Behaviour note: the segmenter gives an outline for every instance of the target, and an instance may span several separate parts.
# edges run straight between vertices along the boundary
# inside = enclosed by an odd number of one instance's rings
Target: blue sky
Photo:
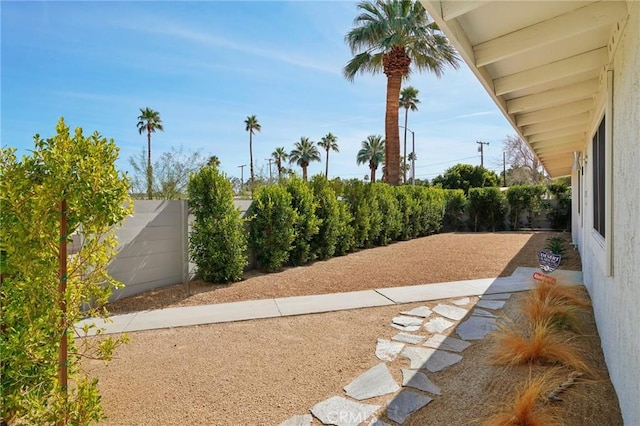
[[[6,2],[1,2],[1,119],[0,144],[22,150],[31,149],[33,134],[50,137],[61,115],[71,127],[82,127],[87,135],[95,130],[115,140],[120,149],[119,169],[129,171],[128,158],[146,148],[146,137],[138,134],[136,126],[139,109],[147,106],[161,113],[165,131],[152,135],[152,153],[155,158],[175,145],[220,157],[222,169],[229,175],[240,177],[239,165],[249,163],[248,135],[243,125],[246,116],[256,114],[263,130],[254,137],[254,159],[257,168],[267,172],[267,158],[278,145],[290,150],[302,135],[316,141],[329,132],[337,136],[341,153],[330,153],[329,177],[361,178],[368,173],[366,165],[356,165],[356,155],[362,141],[370,134],[384,134],[385,76],[358,75],[352,84],[342,76],[342,69],[352,56],[343,39],[357,13],[356,2],[337,1],[251,2],[244,1],[156,2]],[[513,130],[464,63],[458,71],[450,70],[440,79],[428,74],[414,74],[408,84],[420,89],[419,111],[409,113],[409,128],[416,132],[416,178],[431,179],[456,163],[481,164],[476,139],[491,142],[485,149],[485,167],[501,170],[502,139]],[[309,174],[324,172],[324,163],[312,163]]]

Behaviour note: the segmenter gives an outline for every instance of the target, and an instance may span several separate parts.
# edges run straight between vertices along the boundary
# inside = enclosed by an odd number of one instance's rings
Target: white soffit
[[[627,2],[612,0],[590,1],[527,1],[521,0],[505,1],[421,0],[426,9],[450,40],[518,133],[529,144],[551,176],[570,175],[573,161],[572,152],[581,150],[587,140],[601,79],[610,61],[612,33],[627,16]]]

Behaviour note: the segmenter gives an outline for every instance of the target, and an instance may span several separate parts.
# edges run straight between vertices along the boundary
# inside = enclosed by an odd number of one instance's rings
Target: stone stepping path
[[[423,346],[442,350],[447,351],[458,352],[462,352],[471,345],[471,343],[455,338],[439,334],[435,334],[430,338],[427,341]]]
[[[401,369],[403,376],[403,386],[408,386],[427,392],[437,395],[441,395],[441,389],[437,386],[423,373],[415,370],[407,369]]]
[[[410,415],[426,405],[433,400],[433,399],[422,394],[416,392],[404,390],[388,404],[386,413],[388,418],[402,425],[404,422]]]
[[[488,300],[484,299],[486,300],[480,300],[476,303],[476,307],[495,310],[502,309],[506,302],[505,301],[495,300]]]
[[[460,320],[466,316],[469,310],[464,309],[454,306],[443,304],[438,304],[433,310],[440,315],[453,320]]]
[[[361,424],[381,407],[378,405],[365,404],[357,402],[339,396],[335,396],[317,404],[311,408],[311,413],[325,425],[346,426],[357,426]]]
[[[347,395],[352,398],[360,401],[366,399],[397,392],[400,388],[391,375],[385,363],[380,363],[355,379],[344,388]]]
[[[449,368],[463,360],[463,352],[471,345],[471,341],[483,339],[486,335],[496,329],[497,315],[492,312],[503,308],[507,300],[511,297],[510,293],[484,295],[480,297],[465,297],[432,306],[422,306],[402,312],[391,320],[390,326],[399,330],[391,339],[378,338],[374,356],[383,361],[357,377],[344,387],[344,395],[332,397],[316,404],[310,411],[322,424],[341,426],[366,424],[370,426],[391,426],[391,422],[401,425],[414,413],[434,400],[427,393],[436,398],[443,392],[428,376]],[[398,358],[409,359],[409,368],[399,368],[402,375],[402,387],[397,383],[388,367]],[[313,421],[311,414],[292,416],[279,426],[310,426]],[[381,405],[365,403],[372,398],[379,398],[385,395],[391,395],[384,410],[379,412]],[[452,328],[451,336],[444,333]]]
[[[441,317],[437,317],[430,320],[424,325],[424,329],[432,333],[441,333],[454,325],[455,323],[447,320]]]
[[[422,342],[426,337],[427,336],[407,333],[402,332],[397,334],[392,337],[392,340],[400,342],[408,343],[413,344],[418,344]]]
[[[400,352],[401,352],[405,345],[402,342],[392,341],[384,339],[378,339],[375,354],[380,360],[389,362],[393,361]]]
[[[410,311],[404,311],[400,313],[404,315],[414,316],[418,317],[425,318],[429,317],[432,313],[432,310],[425,306],[421,307],[415,308]]]

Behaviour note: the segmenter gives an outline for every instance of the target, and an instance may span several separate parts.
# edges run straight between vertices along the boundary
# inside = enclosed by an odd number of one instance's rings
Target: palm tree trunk
[[[376,168],[372,167],[370,167],[371,175],[371,180],[370,178],[371,183],[375,183],[376,172]]]
[[[405,108],[405,112],[404,131],[404,141],[403,160],[404,164],[403,165],[403,183],[406,183],[406,171],[407,149],[407,136],[408,114],[408,108]]]
[[[328,179],[328,172],[329,154],[329,148],[327,148],[326,151],[326,163],[325,178]]]
[[[252,129],[249,130],[250,138],[250,179],[251,177],[250,186],[251,196],[253,199],[254,175],[253,159],[252,152]]]
[[[307,179],[307,166],[303,164],[302,166],[303,176],[303,180],[306,181]]]
[[[152,180],[153,174],[152,176],[151,154],[151,130],[152,129],[148,128],[148,153],[147,176],[147,196],[150,201],[152,198]]]
[[[398,185],[400,176],[399,141],[399,129],[398,124],[399,112],[399,100],[402,76],[399,72],[387,74],[387,92],[385,122],[385,152],[386,172],[387,182],[392,185]]]

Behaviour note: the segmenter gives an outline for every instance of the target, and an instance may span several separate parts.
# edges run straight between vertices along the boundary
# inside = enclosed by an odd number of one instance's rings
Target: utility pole
[[[236,166],[239,167],[241,170],[241,185],[240,190],[241,192],[244,186],[243,177],[243,168],[247,166],[245,163],[244,165]]]
[[[271,167],[273,160],[272,158],[267,158],[266,161],[268,161],[269,167],[269,179],[271,183],[272,177],[272,167]]]
[[[479,144],[478,151],[481,155],[481,167],[485,167],[483,165],[483,149],[484,145],[489,145],[489,142],[476,141],[477,144]]]
[[[508,186],[507,185],[506,178],[506,153],[507,152],[503,151],[503,179],[504,187]]]
[[[411,174],[412,178],[412,185],[415,185],[415,162],[416,158],[415,149],[415,134],[416,133],[412,132],[412,151],[411,166],[412,170]]]

